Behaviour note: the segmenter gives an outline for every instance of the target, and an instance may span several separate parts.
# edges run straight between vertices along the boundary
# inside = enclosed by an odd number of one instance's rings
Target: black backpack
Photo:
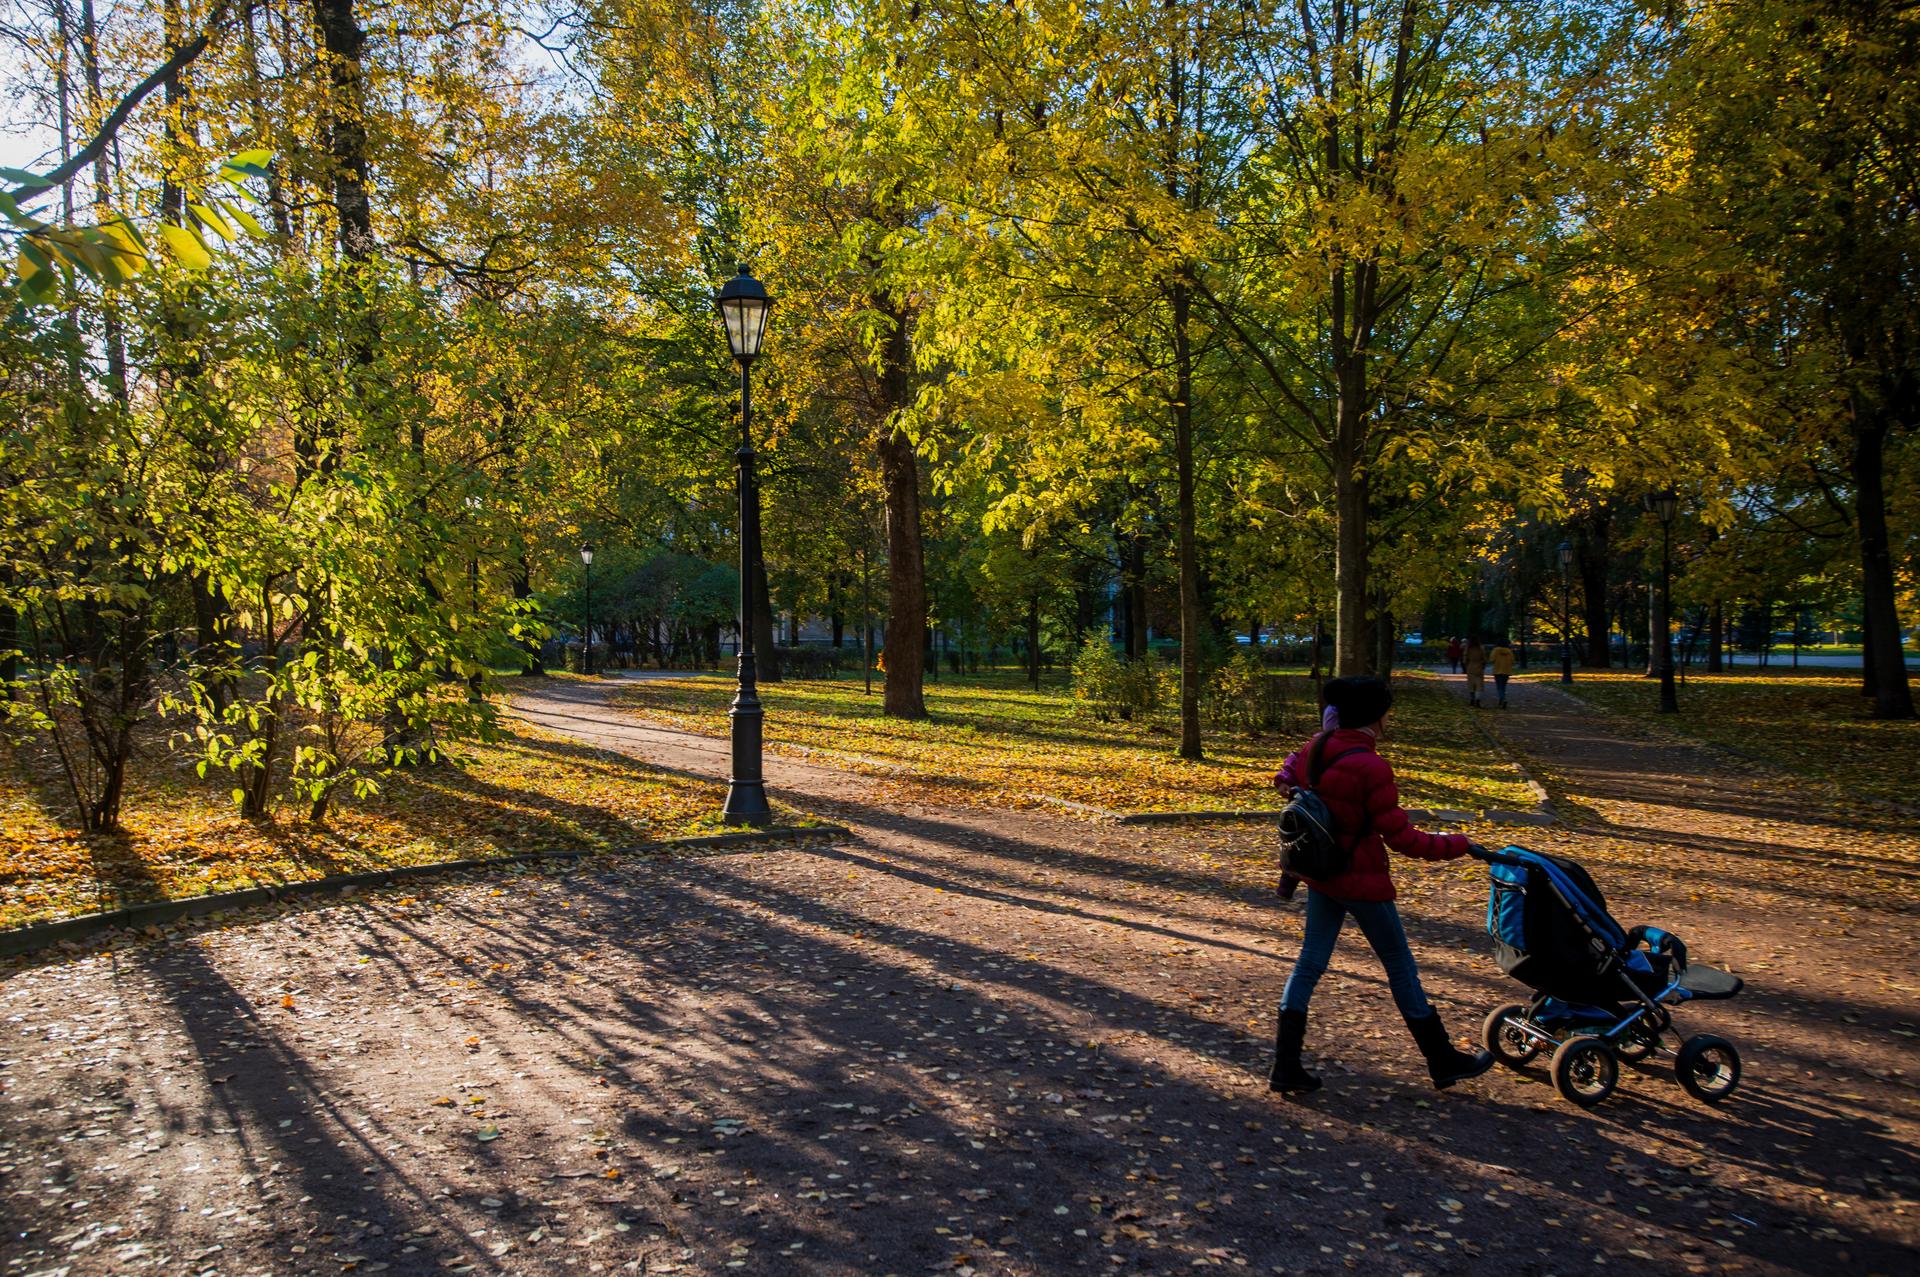
[[[1364,817],[1360,831],[1350,840],[1343,840],[1330,810],[1315,789],[1330,768],[1352,754],[1366,752],[1364,746],[1346,750],[1323,764],[1319,762],[1329,735],[1324,733],[1313,745],[1308,762],[1308,785],[1296,788],[1280,815],[1281,865],[1285,872],[1316,883],[1336,878],[1351,866],[1353,845],[1365,837],[1370,827],[1371,813]]]

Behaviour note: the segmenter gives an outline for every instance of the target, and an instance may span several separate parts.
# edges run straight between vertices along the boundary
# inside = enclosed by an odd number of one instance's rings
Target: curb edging
[[[1558,819],[1550,804],[1543,801],[1540,807],[1532,812],[1501,808],[1488,808],[1477,814],[1465,811],[1406,808],[1409,818],[1422,823],[1461,824],[1485,823],[1530,826],[1543,826],[1556,823]],[[1112,818],[1115,824],[1132,826],[1217,821],[1252,821],[1277,819],[1281,810],[1263,809],[1135,812],[1114,814]]]
[[[1141,825],[1217,821],[1239,821],[1277,819],[1281,809],[1214,809],[1190,811],[1147,811],[1120,813],[1116,815],[1115,822],[1122,825]]]
[[[1537,801],[1532,812],[1515,812],[1508,809],[1488,809],[1484,818],[1494,822],[1544,826],[1563,822],[1547,788],[1532,774],[1519,748],[1502,739],[1484,719],[1476,715],[1470,718],[1476,728],[1515,769]],[[1513,818],[1502,821],[1495,819],[1496,810],[1502,817]]]
[[[838,824],[774,826],[759,830],[664,839],[635,846],[602,850],[570,849],[409,865],[163,901],[150,902],[0,931],[0,958],[16,957],[114,930],[135,929],[315,896],[351,894],[363,887],[376,888],[454,874],[554,862],[572,862],[599,855],[624,856],[684,848],[721,848],[763,844],[808,835],[851,838],[851,830]]]

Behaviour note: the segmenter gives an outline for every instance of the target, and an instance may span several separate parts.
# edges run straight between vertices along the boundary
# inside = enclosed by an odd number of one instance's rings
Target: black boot
[[[1492,1068],[1493,1058],[1490,1052],[1481,1049],[1470,1053],[1459,1051],[1451,1041],[1437,1012],[1431,1012],[1425,1017],[1407,1020],[1408,1027],[1427,1061],[1431,1078],[1436,1089],[1444,1089],[1456,1082],[1480,1076]]]
[[[1276,1043],[1276,1057],[1270,1076],[1270,1091],[1302,1093],[1314,1091],[1321,1087],[1321,1080],[1304,1069],[1300,1061],[1306,1023],[1306,1012],[1282,1010],[1279,1015]]]

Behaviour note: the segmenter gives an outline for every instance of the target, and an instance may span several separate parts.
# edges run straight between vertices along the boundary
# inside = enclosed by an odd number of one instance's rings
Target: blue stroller
[[[1491,878],[1487,925],[1501,970],[1537,991],[1531,1001],[1500,1006],[1485,1019],[1485,1046],[1502,1063],[1517,1070],[1551,1048],[1550,1076],[1557,1092],[1583,1108],[1598,1104],[1616,1089],[1620,1059],[1635,1063],[1667,1050],[1673,1005],[1734,997],[1744,985],[1735,975],[1689,961],[1681,939],[1651,926],[1623,930],[1607,910],[1604,897],[1584,868],[1569,860],[1510,846],[1483,853]],[[1672,1052],[1679,1084],[1699,1101],[1716,1104],[1734,1093],[1741,1077],[1740,1057],[1732,1042],[1704,1033],[1684,1039]]]

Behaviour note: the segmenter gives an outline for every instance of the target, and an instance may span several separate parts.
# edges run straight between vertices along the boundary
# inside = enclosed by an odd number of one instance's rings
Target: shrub
[[[1203,704],[1212,728],[1253,735],[1269,725],[1267,676],[1257,655],[1249,651],[1237,652],[1216,669],[1206,683]]]
[[[1163,699],[1161,674],[1151,657],[1126,662],[1119,657],[1103,635],[1090,635],[1075,656],[1071,668],[1073,697],[1083,710],[1098,721],[1130,720],[1137,716],[1150,716]]]
[[[1074,657],[1071,668],[1072,693],[1075,701],[1097,721],[1105,722],[1123,714],[1126,708],[1125,688],[1126,664],[1119,659],[1104,636],[1097,633],[1088,637]]]
[[[1313,682],[1300,676],[1268,671],[1260,654],[1243,649],[1218,667],[1209,678],[1203,694],[1203,709],[1212,728],[1256,736],[1269,731],[1289,735],[1309,734],[1318,728],[1318,711]]]

